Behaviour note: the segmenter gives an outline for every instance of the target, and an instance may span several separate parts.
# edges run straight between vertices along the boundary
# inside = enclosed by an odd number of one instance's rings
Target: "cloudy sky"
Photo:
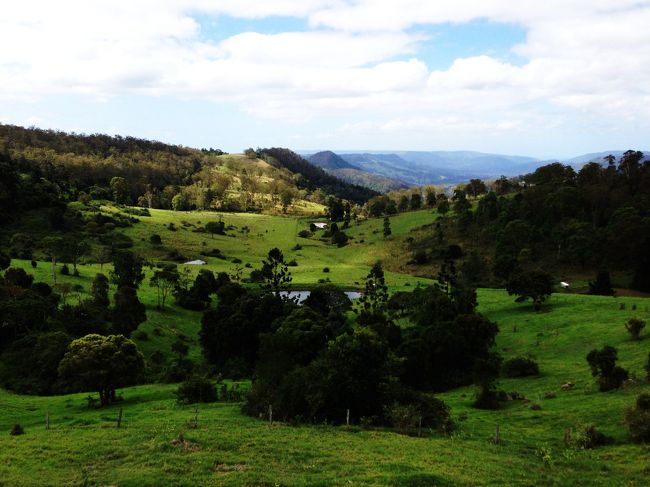
[[[197,147],[216,147],[235,152],[250,146],[286,146],[294,149],[447,150],[474,150],[552,158],[606,150],[650,147],[650,0],[242,0],[23,0],[3,4],[0,26],[0,122],[88,133],[97,132],[130,135]]]

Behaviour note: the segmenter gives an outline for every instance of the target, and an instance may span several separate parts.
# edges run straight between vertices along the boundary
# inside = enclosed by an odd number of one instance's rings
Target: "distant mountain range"
[[[329,151],[322,151],[317,153],[301,152],[310,162],[346,181],[365,186],[381,191],[400,189],[408,186],[457,184],[473,178],[493,179],[502,175],[513,176],[527,174],[544,165],[558,161],[572,166],[578,169],[588,162],[592,161],[606,164],[605,157],[610,154],[619,159],[625,151],[609,151],[587,154],[568,159],[544,160],[523,156],[515,156],[465,151],[413,151],[377,152],[351,151],[339,154]]]

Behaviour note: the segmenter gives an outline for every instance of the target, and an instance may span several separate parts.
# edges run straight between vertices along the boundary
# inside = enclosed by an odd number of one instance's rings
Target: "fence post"
[[[117,421],[117,428],[119,429],[121,426],[123,411],[123,410],[124,409],[120,408]]]
[[[420,415],[419,419],[418,430],[418,437],[421,437],[422,423],[422,418]]]
[[[269,404],[269,422],[271,426],[273,423],[273,411],[272,406],[273,405]]]
[[[350,422],[350,410],[348,407],[346,414],[346,425],[349,426]]]

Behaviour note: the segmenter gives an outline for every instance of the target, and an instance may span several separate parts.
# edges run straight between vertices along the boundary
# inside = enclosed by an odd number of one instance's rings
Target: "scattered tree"
[[[274,293],[279,296],[280,293],[290,289],[292,279],[291,274],[285,261],[282,251],[277,248],[272,248],[267,255],[267,259],[263,261],[262,271],[265,279],[265,283],[263,287],[266,291]]]
[[[597,272],[596,281],[589,281],[589,294],[595,295],[599,295],[610,296],[615,294],[611,284],[610,275],[607,270],[601,270]]]
[[[207,222],[205,226],[205,230],[211,234],[211,238],[214,238],[214,234],[222,235],[225,234],[225,222],[221,221],[213,221]]]
[[[553,279],[551,275],[541,270],[530,270],[528,271],[521,271],[513,273],[508,280],[506,288],[509,295],[518,295],[516,302],[521,302],[528,299],[532,299],[535,311],[539,311],[543,302],[553,293]]]
[[[59,376],[76,390],[85,391],[94,390],[99,393],[101,406],[106,406],[115,400],[115,389],[137,383],[144,368],[144,358],[135,343],[121,335],[114,335],[104,336],[92,334],[72,341],[58,367]]]
[[[174,265],[163,266],[163,269],[156,270],[150,280],[150,286],[157,288],[157,305],[159,309],[164,310],[167,297],[178,284],[180,276],[176,266]]]
[[[386,238],[390,236],[392,232],[391,229],[390,220],[388,216],[385,216],[383,222],[383,232],[384,238]]]
[[[632,337],[632,339],[636,341],[640,340],[640,336],[641,332],[646,326],[646,322],[639,318],[630,318],[625,325],[626,328]]]
[[[591,368],[592,376],[597,377],[600,391],[607,391],[619,388],[622,384],[629,376],[628,371],[616,365],[617,357],[617,349],[611,346],[606,345],[600,350],[595,349],[589,352],[586,358]]]
[[[113,261],[114,269],[110,274],[112,280],[118,287],[125,286],[137,289],[139,285],[144,278],[144,273],[142,270],[142,260],[130,251],[123,250],[115,253]]]

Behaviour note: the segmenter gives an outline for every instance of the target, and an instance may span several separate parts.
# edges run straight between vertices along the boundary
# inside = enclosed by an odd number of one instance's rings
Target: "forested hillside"
[[[603,278],[611,272],[617,276],[618,287],[629,287],[641,291],[650,291],[650,258],[647,251],[650,246],[650,164],[639,151],[627,151],[618,160],[612,155],[604,165],[596,162],[586,164],[577,172],[570,166],[554,163],[541,167],[534,172],[517,178],[501,178],[488,184],[476,179],[456,187],[451,198],[434,187],[416,188],[371,199],[368,204],[368,213],[379,216],[423,208],[435,208],[445,216],[433,225],[414,230],[408,244],[410,259],[406,265],[402,260],[401,270],[434,276],[450,259],[462,268],[466,277],[481,285],[504,285],[513,274],[525,269],[544,268],[559,278],[573,277],[583,282],[594,279],[600,270]]]
[[[286,149],[272,149],[260,151],[247,150],[245,155],[228,155],[217,149],[205,149],[199,150],[129,137],[100,135],[81,135],[0,124],[0,152],[3,160],[17,172],[39,181],[45,181],[55,184],[62,200],[69,201],[85,198],[114,201],[119,204],[129,204],[152,208],[187,210],[192,209],[212,209],[226,211],[287,211],[294,201],[308,201],[321,204],[329,194],[361,203],[377,193],[344,182],[324,172]]]

